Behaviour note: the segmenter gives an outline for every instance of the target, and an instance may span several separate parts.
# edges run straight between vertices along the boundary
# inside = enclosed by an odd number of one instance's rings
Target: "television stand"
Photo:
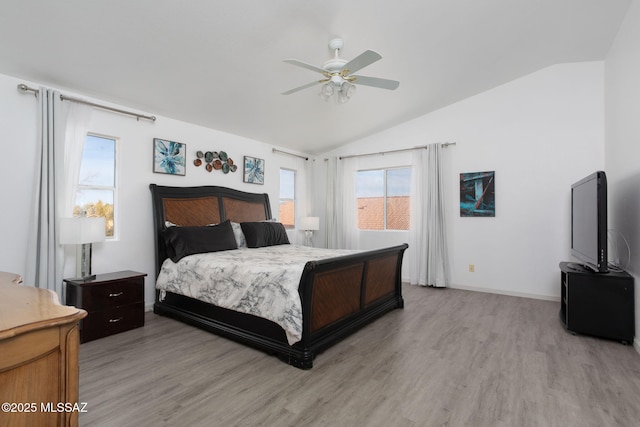
[[[634,282],[633,277],[625,272],[596,273],[574,263],[560,262],[561,276],[561,296],[560,321],[567,330],[573,333],[591,335],[620,341],[624,344],[632,344],[635,335]]]
[[[572,262],[568,262],[564,264],[566,264],[566,268],[574,272],[582,272],[589,271],[593,272],[593,270],[590,270],[586,267],[581,264]]]

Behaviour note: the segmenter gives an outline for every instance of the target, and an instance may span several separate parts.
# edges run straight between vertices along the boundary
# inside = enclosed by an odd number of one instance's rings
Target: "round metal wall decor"
[[[193,164],[198,167],[205,163],[205,168],[208,172],[212,172],[214,170],[222,170],[223,173],[227,174],[230,172],[236,172],[238,166],[234,164],[233,158],[232,160],[225,151],[208,151],[204,152],[199,150],[196,153],[196,159],[194,159]]]

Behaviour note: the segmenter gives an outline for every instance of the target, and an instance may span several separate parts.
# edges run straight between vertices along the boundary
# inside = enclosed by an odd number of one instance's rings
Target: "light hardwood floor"
[[[81,426],[535,426],[640,426],[640,355],[629,345],[583,336],[574,336],[563,330],[558,317],[560,303],[450,289],[421,288],[404,285],[405,309],[393,311],[318,356],[309,372],[296,369],[271,356],[179,322],[148,313],[145,327],[81,345],[80,357],[80,400],[87,403],[88,412],[80,415]]]

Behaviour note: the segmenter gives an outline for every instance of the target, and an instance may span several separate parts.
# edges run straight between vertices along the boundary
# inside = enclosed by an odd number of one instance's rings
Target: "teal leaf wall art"
[[[175,175],[180,175],[184,176],[186,173],[186,159],[185,155],[186,149],[186,144],[181,143],[157,138],[154,138],[153,144],[154,146],[154,155],[153,172]]]

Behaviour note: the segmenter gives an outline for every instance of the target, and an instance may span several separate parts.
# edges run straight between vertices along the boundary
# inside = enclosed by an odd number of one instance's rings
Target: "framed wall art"
[[[244,172],[243,181],[247,183],[258,184],[264,184],[264,166],[265,168],[264,160],[257,158],[248,156],[244,156]]]
[[[184,176],[186,173],[186,158],[185,154],[186,150],[186,144],[157,138],[154,138],[153,143],[154,152],[153,163],[153,172],[175,175],[180,175]]]
[[[460,217],[495,217],[495,171],[487,171],[483,172],[460,173]]]

